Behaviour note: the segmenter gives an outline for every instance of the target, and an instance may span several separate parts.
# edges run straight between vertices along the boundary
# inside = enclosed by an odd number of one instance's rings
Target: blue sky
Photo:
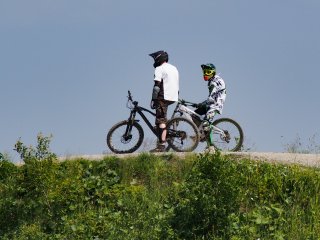
[[[0,0],[0,79],[1,85],[0,104],[1,110],[0,133],[0,151],[15,157],[13,149],[15,142],[20,138],[27,145],[36,145],[36,134],[53,135],[51,150],[59,155],[76,154],[100,154],[108,150],[105,143],[106,133],[113,124],[128,117],[129,112],[125,105],[127,92],[130,88],[135,99],[145,106],[149,105],[153,83],[153,63],[148,54],[157,50],[167,50],[172,64],[176,65],[180,73],[180,96],[191,101],[200,102],[206,98],[208,89],[202,79],[200,64],[210,62],[214,63],[227,85],[227,98],[222,116],[234,118],[242,126],[246,136],[246,145],[256,151],[284,151],[284,145],[291,142],[298,136],[304,141],[316,134],[320,134],[319,90],[320,84],[318,73],[320,58],[320,0],[270,0],[266,1],[248,0],[228,0],[224,1],[208,0],[190,1],[174,0],[153,1],[147,0],[130,1],[116,0],[27,0]]]

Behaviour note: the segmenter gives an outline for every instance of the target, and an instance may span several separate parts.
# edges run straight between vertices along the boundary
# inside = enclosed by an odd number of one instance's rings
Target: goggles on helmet
[[[214,75],[215,71],[214,69],[203,69],[203,75],[208,76]]]

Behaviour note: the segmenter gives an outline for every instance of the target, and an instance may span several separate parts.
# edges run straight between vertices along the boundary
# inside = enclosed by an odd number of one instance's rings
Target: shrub
[[[277,239],[320,239],[320,171],[316,169],[290,165],[272,164],[241,159],[236,160],[230,156],[223,156],[219,153],[213,154],[193,154],[180,158],[173,154],[155,155],[143,153],[138,156],[125,158],[107,157],[100,161],[92,161],[80,159],[58,162],[48,149],[50,143],[41,137],[38,141],[39,148],[27,147],[20,141],[16,148],[24,161],[25,165],[17,166],[6,160],[0,160],[0,239],[6,240],[35,239],[155,239]]]
[[[37,136],[37,144],[36,149],[32,146],[27,147],[20,139],[16,142],[15,147],[15,151],[17,151],[20,155],[21,159],[26,163],[29,161],[33,161],[50,160],[56,159],[56,155],[50,151],[50,150],[49,146],[51,141],[52,135],[48,136],[43,136],[40,132]]]
[[[235,163],[229,159],[223,157],[218,153],[214,155],[199,155],[190,173],[182,187],[174,212],[174,217],[172,223],[179,236],[184,239],[192,239],[196,237],[207,237],[211,235],[228,237],[231,234],[227,231],[230,227],[229,216],[239,208],[238,197],[238,185],[236,184],[238,180],[235,175],[236,167]]]

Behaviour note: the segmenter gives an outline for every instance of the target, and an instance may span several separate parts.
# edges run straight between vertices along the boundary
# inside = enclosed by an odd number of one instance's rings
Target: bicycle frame
[[[180,102],[180,99],[176,106],[173,112],[172,117],[173,118],[176,113],[180,113],[180,115],[183,115],[184,112],[186,118],[192,121],[193,121],[191,115],[194,115],[198,117],[202,120],[203,117],[200,115],[196,113],[196,112],[189,108],[185,105]],[[188,103],[191,104],[193,103],[185,102],[186,105]]]
[[[157,114],[143,107],[139,106],[137,101],[133,101],[130,91],[128,91],[128,98],[127,107],[131,110],[130,115],[128,119],[128,122],[124,136],[123,136],[125,140],[129,140],[132,137],[130,133],[131,133],[132,127],[134,122],[139,122],[139,120],[136,120],[136,114],[139,114],[147,125],[154,135],[158,137],[158,133],[156,128],[153,127],[153,126],[143,112],[147,112],[154,116],[154,118]],[[175,131],[171,129],[168,133],[168,135],[175,136],[179,136],[180,132],[179,131]],[[192,118],[191,121],[192,123]]]
[[[131,109],[130,115],[128,119],[128,122],[131,123],[127,125],[127,128],[125,134],[126,135],[131,132],[133,122],[139,122],[139,120],[135,120],[137,112],[138,113],[150,129],[157,137],[157,132],[153,126],[143,112],[147,112],[154,116],[155,118],[156,114],[155,113],[143,107],[139,106],[137,101],[132,101],[131,96],[130,94],[128,98],[127,108]],[[128,105],[130,101],[133,105],[133,107]]]
[[[176,113],[178,113],[182,116],[183,114],[185,117],[193,122],[192,115],[196,116],[197,117],[202,121],[204,117],[196,113],[196,112],[186,106],[190,106],[194,104],[194,103],[183,100],[179,100],[176,106],[172,115],[172,119]],[[221,129],[215,126],[211,123],[210,124],[209,140],[210,142],[208,143],[212,143],[213,141],[213,134],[220,134],[220,136],[225,136],[225,132]],[[199,127],[198,126],[200,134],[202,131],[202,124]]]

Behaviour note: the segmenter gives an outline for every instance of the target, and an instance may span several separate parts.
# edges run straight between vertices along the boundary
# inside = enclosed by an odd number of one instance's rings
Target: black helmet
[[[154,59],[154,63],[153,65],[155,68],[161,65],[162,63],[167,62],[168,62],[169,58],[167,52],[166,52],[162,50],[160,51],[159,51],[149,54],[149,56],[150,56]]]

